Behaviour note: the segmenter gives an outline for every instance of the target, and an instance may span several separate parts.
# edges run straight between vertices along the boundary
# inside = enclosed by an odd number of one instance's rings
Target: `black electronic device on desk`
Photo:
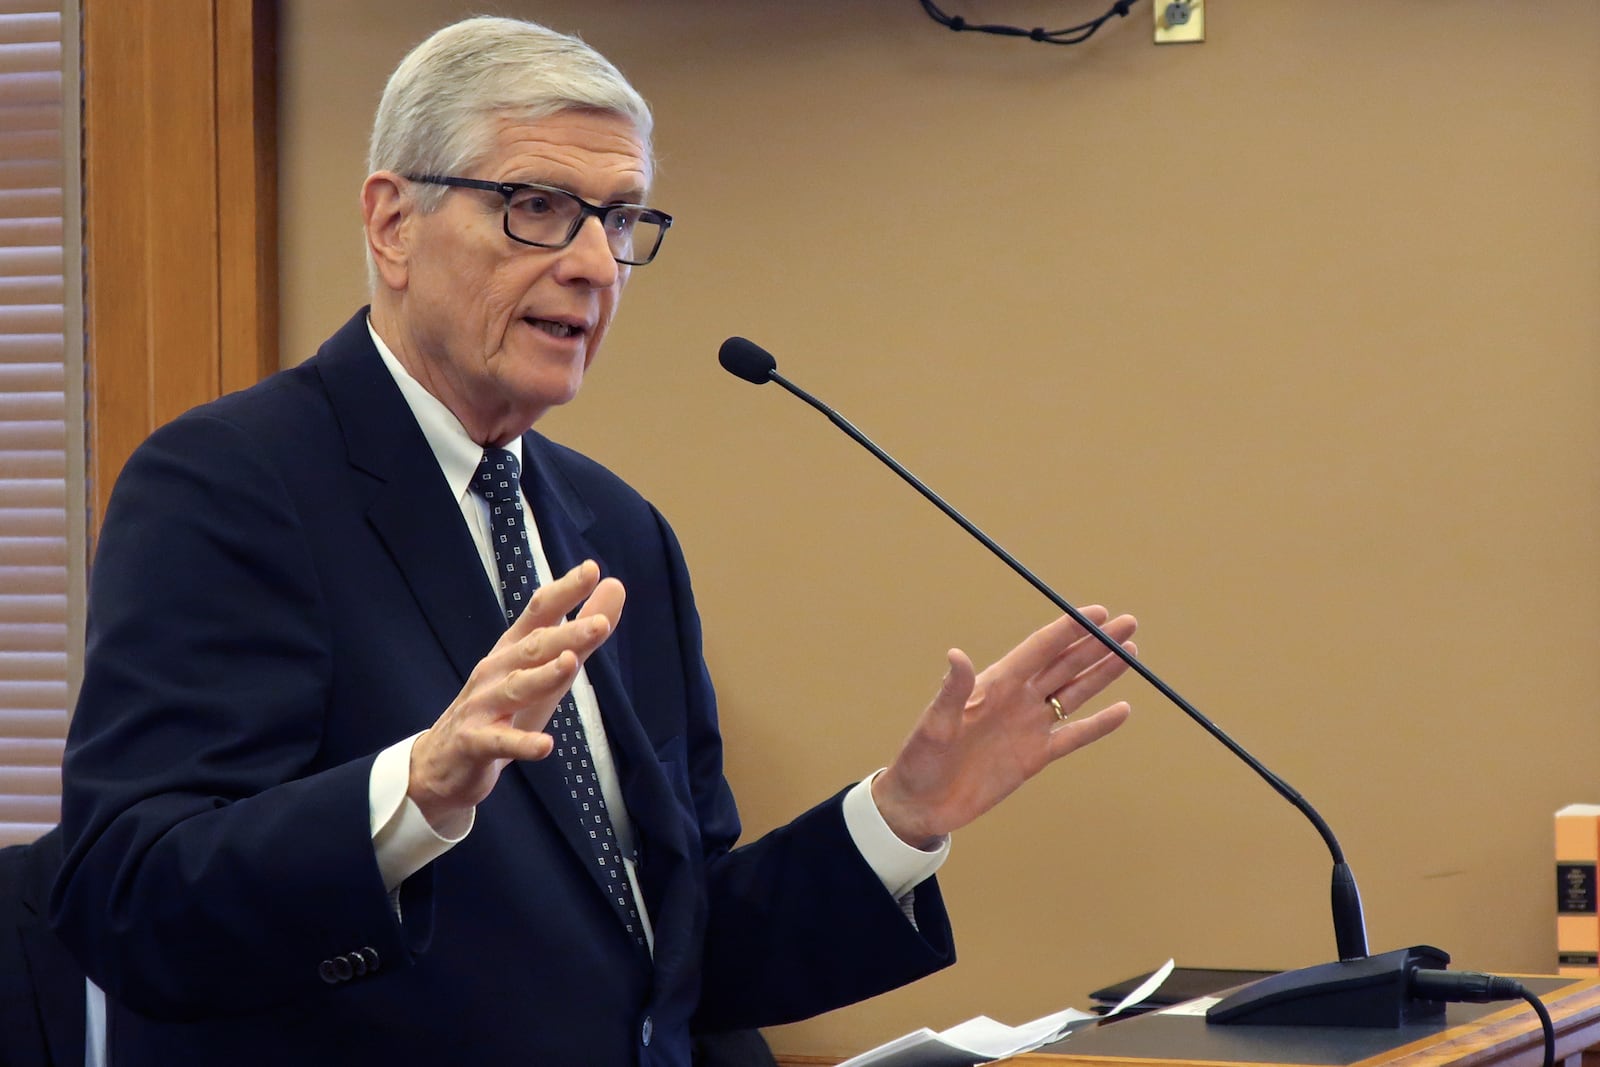
[[[1127,1005],[1116,1018],[1123,1018],[1211,995],[1276,975],[1279,971],[1218,968],[1194,968],[1176,966],[1162,984],[1140,1003]],[[1090,992],[1091,1011],[1103,1015],[1128,996],[1155,972],[1148,972]]]

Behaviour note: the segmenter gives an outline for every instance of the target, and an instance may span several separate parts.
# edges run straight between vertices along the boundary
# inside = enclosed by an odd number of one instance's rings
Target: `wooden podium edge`
[[[1539,1021],[1531,1006],[1518,1001],[1497,1012],[1446,1031],[1432,1039],[1424,1039],[1382,1056],[1370,1058],[1351,1067],[1426,1067],[1448,1064],[1458,1067],[1482,1067],[1487,1064],[1540,1064],[1543,1056],[1543,1035]],[[1551,1016],[1556,1038],[1556,1062],[1561,1062],[1600,1044],[1600,979],[1584,977],[1541,998]],[[1519,975],[1515,978],[1549,977]]]

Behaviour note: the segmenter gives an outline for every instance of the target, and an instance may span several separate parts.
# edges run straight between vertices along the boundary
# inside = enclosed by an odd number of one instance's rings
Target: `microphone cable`
[[[1525,1000],[1533,1009],[1540,1021],[1543,1035],[1543,1067],[1553,1067],[1555,1059],[1555,1039],[1553,1022],[1541,999],[1519,982],[1509,978],[1476,972],[1464,972],[1418,969],[1411,973],[1410,992],[1419,999],[1447,1002],[1463,1002],[1484,1003],[1520,999]]]
[[[972,24],[960,16],[949,16],[930,0],[920,0],[922,8],[931,19],[955,32],[970,31],[1002,36],[1024,37],[1040,43],[1060,45],[1073,45],[1088,40],[1106,23],[1114,17],[1126,17],[1135,0],[1116,0],[1105,14],[1081,24],[1056,30],[1047,30],[1042,27],[1027,28],[1002,24]]]

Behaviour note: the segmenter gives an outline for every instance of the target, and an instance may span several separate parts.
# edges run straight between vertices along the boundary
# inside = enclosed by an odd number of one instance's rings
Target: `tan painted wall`
[[[1374,949],[1430,941],[1465,965],[1522,972],[1552,969],[1551,812],[1565,802],[1600,799],[1600,419],[1600,6],[1588,1],[1216,0],[1204,46],[1153,47],[1148,3],[1085,47],[1063,49],[952,34],[925,20],[914,2],[551,1],[492,5],[579,32],[622,65],[659,110],[660,204],[679,218],[660,262],[640,272],[584,398],[543,427],[617,468],[673,517],[694,566],[736,787],[753,834],[887,760],[938,679],[948,644],[988,659],[1051,612],[1043,601],[798,401],[728,378],[713,361],[722,338],[743,332],[770,347],[789,376],[831,400],[1067,595],[1139,612],[1145,659],[1316,802],[1336,827],[1364,885]],[[906,1030],[985,1012],[1014,1022],[1084,1000],[1088,989],[1174,957],[1189,965],[1296,966],[1331,957],[1324,852],[1310,828],[1143,684],[1124,683],[1137,717],[1115,739],[1073,758],[958,838],[943,880],[961,937],[959,965],[910,989],[771,1035],[788,1052],[851,1052]],[[282,335],[286,362],[300,360],[363,299],[357,202],[366,130],[382,79],[406,48],[443,21],[485,6],[444,0],[284,0],[282,31]],[[1099,12],[1098,2],[968,2],[968,17],[1057,25]]]

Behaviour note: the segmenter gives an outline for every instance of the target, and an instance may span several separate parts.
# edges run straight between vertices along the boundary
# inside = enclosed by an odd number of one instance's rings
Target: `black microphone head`
[[[760,346],[742,337],[734,336],[724,341],[719,350],[719,362],[723,368],[738,377],[755,384],[764,384],[769,381],[776,368],[775,358]]]

